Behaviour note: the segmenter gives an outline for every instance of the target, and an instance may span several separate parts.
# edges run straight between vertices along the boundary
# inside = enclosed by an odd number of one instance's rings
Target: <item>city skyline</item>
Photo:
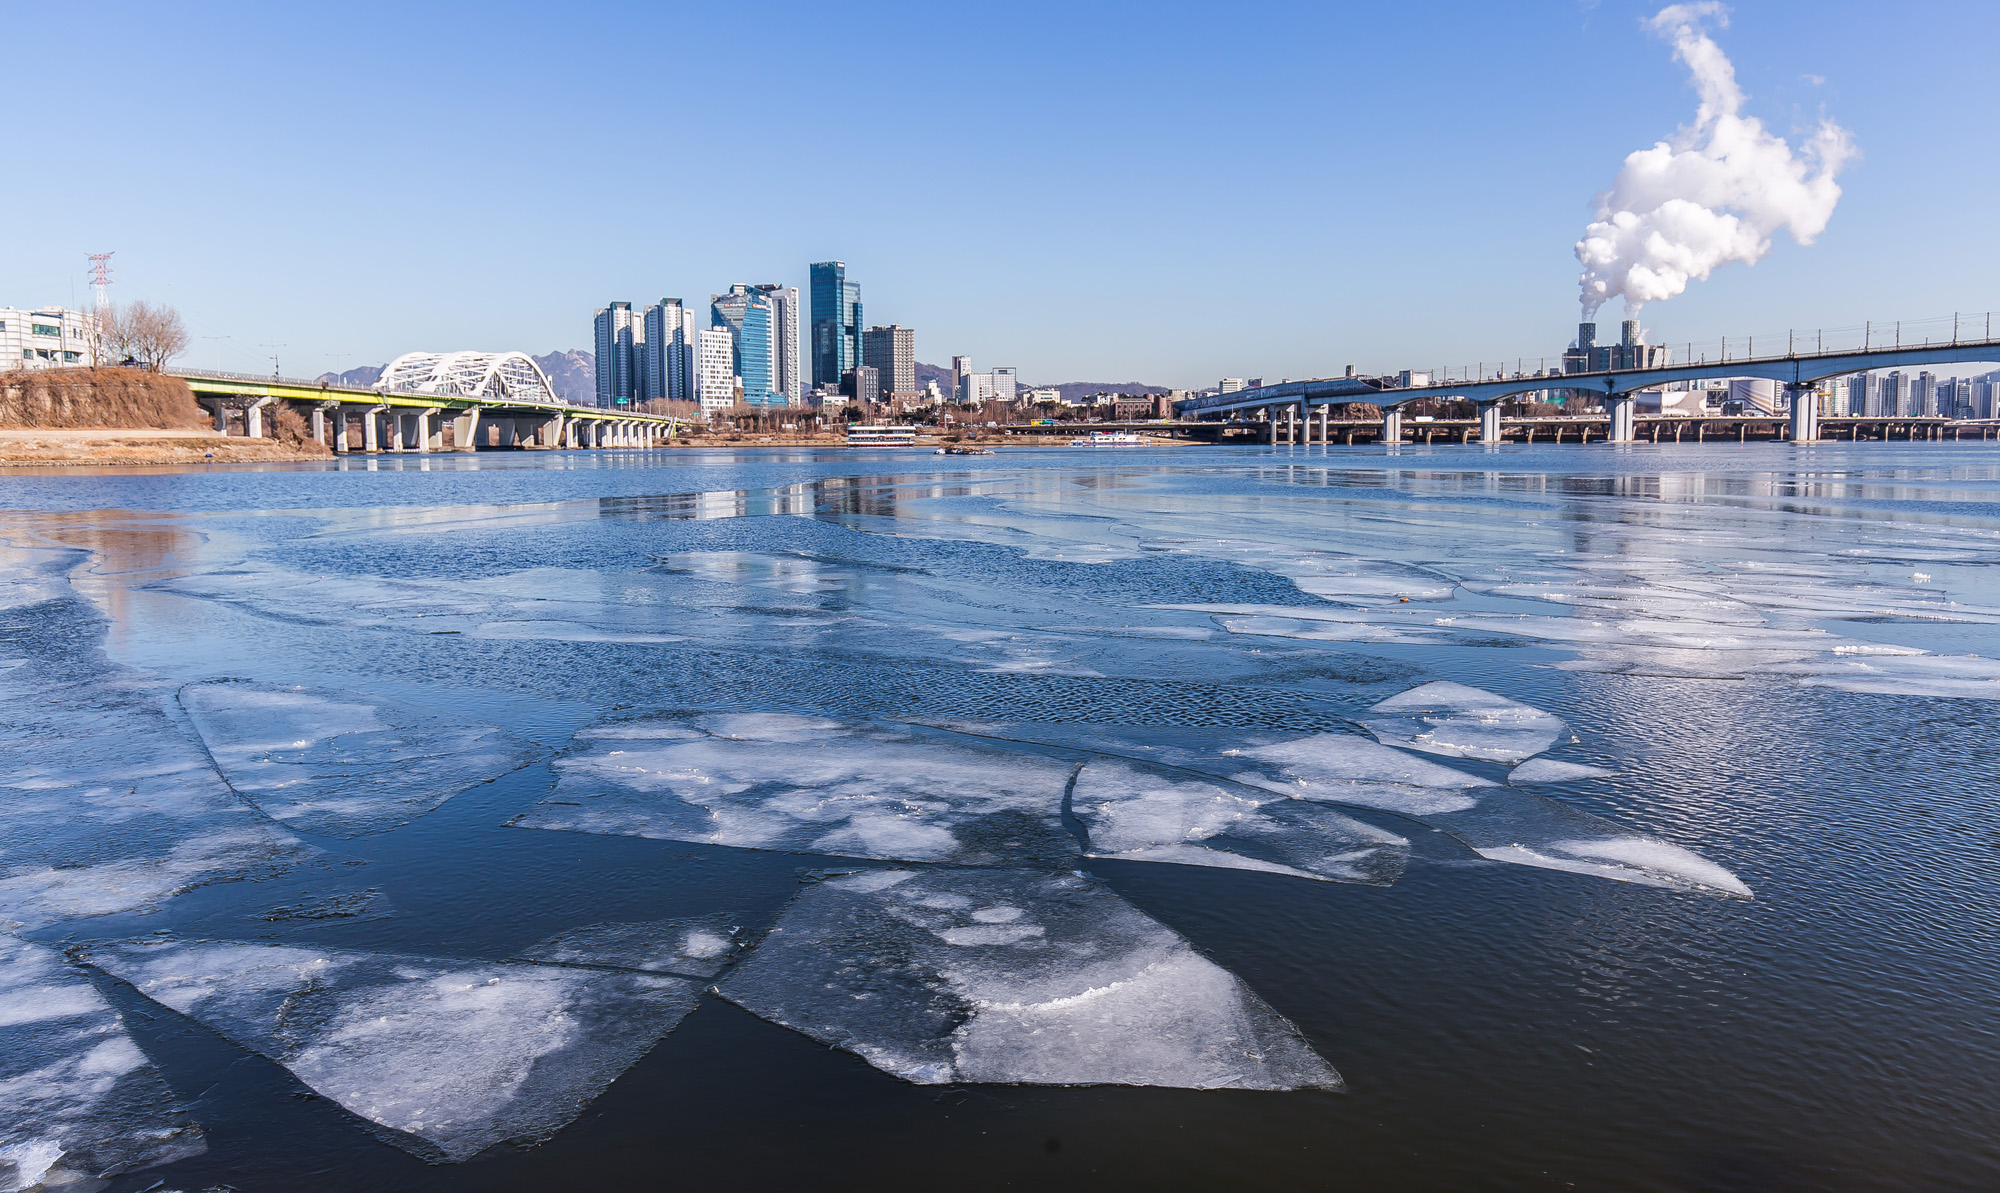
[[[577,318],[612,295],[705,294],[732,278],[762,278],[810,294],[809,262],[844,259],[867,279],[867,325],[919,327],[933,359],[1009,360],[1035,381],[1127,377],[1197,389],[1226,376],[1328,376],[1350,362],[1367,372],[1563,347],[1574,312],[1576,233],[1620,160],[1690,121],[1694,95],[1666,47],[1639,27],[1657,5],[1607,4],[1500,14],[1465,6],[1450,19],[1263,5],[1220,31],[1171,6],[1137,28],[1100,10],[1068,18],[1061,42],[1041,36],[1052,10],[926,16],[869,8],[860,24],[913,54],[956,44],[1009,51],[1017,85],[980,93],[939,84],[928,104],[907,104],[883,82],[857,80],[861,103],[907,106],[910,147],[957,144],[1009,165],[1002,182],[967,190],[941,168],[902,186],[827,198],[786,183],[747,188],[745,218],[713,228],[711,196],[662,185],[636,154],[621,157],[621,178],[660,210],[639,229],[597,214],[619,193],[568,178],[506,191],[425,175],[381,193],[365,165],[423,145],[494,154],[593,143],[578,29],[547,13],[505,9],[475,39],[496,55],[528,54],[542,69],[499,89],[448,65],[424,73],[412,48],[378,49],[383,23],[219,7],[176,22],[133,8],[98,49],[107,83],[85,87],[54,61],[18,61],[16,89],[59,97],[73,120],[129,129],[120,169],[151,180],[145,188],[92,183],[84,171],[16,170],[15,215],[37,229],[0,249],[1,300],[18,307],[89,305],[84,253],[116,249],[111,297],[175,303],[195,335],[187,362],[262,373],[281,354],[288,372],[338,371],[416,350],[585,348]],[[1824,114],[1850,130],[1863,155],[1841,174],[1841,205],[1810,249],[1783,240],[1755,267],[1733,266],[1643,314],[1656,342],[1990,308],[2000,238],[1980,203],[1996,168],[1961,148],[1988,142],[1992,115],[1953,98],[1997,26],[1992,13],[1959,7],[1852,38],[1861,8],[1840,4],[1739,9],[1717,36],[1764,125],[1795,140]],[[689,120],[672,141],[685,149],[757,143],[801,176],[836,175],[839,154],[815,138],[807,96],[774,92],[709,127]],[[687,34],[755,31],[775,63],[794,63],[859,36],[805,7],[750,19],[690,9],[637,16]],[[1506,83],[1486,62],[1531,54],[1618,68],[1617,96],[1546,95]],[[161,70],[199,44],[243,64],[286,59],[288,86],[269,110],[237,103],[222,76]],[[1230,78],[1336,54],[1344,86],[1301,102],[1228,86]],[[421,8],[410,15],[409,46],[444,37],[445,15]],[[1917,52],[1936,68],[1891,81],[1879,61]],[[740,66],[730,51],[691,67],[691,85]],[[317,179],[306,189],[256,185],[304,169]],[[31,43],[50,14],[27,12],[21,36]],[[1082,293],[1102,298],[1089,321],[1073,316]],[[1252,299],[1276,289],[1293,295],[1276,307]]]

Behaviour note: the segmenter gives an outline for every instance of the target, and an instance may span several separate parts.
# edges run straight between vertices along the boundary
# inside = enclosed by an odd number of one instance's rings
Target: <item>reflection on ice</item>
[[[1277,1013],[1234,976],[1201,956],[1184,939],[1080,875],[990,871],[871,871],[821,882],[801,893],[758,949],[721,985],[720,993],[758,1015],[849,1051],[884,1071],[915,1083],[979,1082],[1058,1085],[1108,1084],[1251,1089],[1340,1088],[1340,1078]]]
[[[345,838],[386,831],[415,819],[467,788],[491,780],[526,763],[529,753],[499,730],[370,697],[228,680],[191,684],[178,696],[230,786],[280,823],[308,832]]]
[[[556,933],[524,949],[519,956],[526,960],[652,972],[666,972],[705,978],[713,977],[732,959],[743,944],[738,927],[724,916],[646,922],[593,924]]]
[[[206,1149],[199,1128],[177,1107],[170,1091],[125,1030],[122,1019],[85,978],[69,969],[52,949],[0,935],[0,1189],[92,1187],[91,1180],[201,1154]]]
[[[427,1158],[461,1162],[502,1141],[532,1146],[553,1136],[684,1017],[695,1005],[696,982],[661,975],[511,962],[489,963],[260,944],[147,941],[90,948],[86,959],[153,999],[282,1064],[307,1086],[388,1131],[391,1140]]]
[[[1096,759],[1078,774],[1071,798],[1072,810],[1087,830],[1091,856],[1272,872],[1304,878],[1389,885],[1401,874],[1407,859],[1407,840],[1326,807],[1231,784],[1170,773],[1121,760]]]
[[[886,724],[769,714],[731,714],[603,723],[577,735],[590,748],[557,762],[558,781],[553,795],[510,823],[520,827],[639,836],[719,845],[885,859],[987,865],[1063,862],[1076,856],[1077,846],[1060,824],[1061,802],[1072,764]]]
[[[1439,755],[1514,763],[1550,748],[1565,728],[1561,720],[1544,711],[1474,687],[1442,681],[1422,685],[1377,703],[1361,723],[1383,742]]]

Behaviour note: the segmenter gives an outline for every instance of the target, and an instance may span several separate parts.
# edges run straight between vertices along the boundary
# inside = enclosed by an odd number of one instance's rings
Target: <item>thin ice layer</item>
[[[1557,783],[1612,776],[1617,772],[1604,768],[1543,758],[1533,758],[1513,768],[1508,775],[1508,783],[1517,785]]]
[[[1286,1021],[1232,974],[1199,955],[1186,941],[1088,878],[1008,870],[871,871],[817,883],[798,896],[763,943],[721,984],[720,993],[754,1013],[854,1053],[883,1071],[918,1084],[973,1082],[1055,1085],[1121,1084],[1210,1089],[1337,1089],[1342,1081]]]
[[[122,1019],[86,978],[68,968],[54,950],[9,936],[0,936],[0,1190],[21,1190],[45,1183],[53,1187],[162,1164],[202,1153],[206,1149],[199,1128],[175,1102],[173,1095],[126,1031]]]
[[[731,916],[708,916],[644,922],[602,923],[573,928],[542,939],[519,953],[524,960],[712,977],[730,961],[745,942]]]
[[[637,836],[741,847],[869,858],[985,865],[1062,863],[1077,856],[1076,843],[1060,825],[1061,801],[1073,764],[881,723],[771,714],[718,714],[686,718],[607,723],[578,734],[586,750],[557,762],[557,787],[547,799],[510,823],[522,827]]]
[[[345,838],[390,830],[417,818],[469,787],[490,781],[528,762],[528,750],[498,729],[368,696],[226,680],[197,683],[182,688],[178,697],[229,785],[279,822],[302,831]]]
[[[91,948],[87,960],[132,984],[141,993],[282,1064],[307,1086],[388,1131],[389,1139],[426,1158],[461,1162],[500,1142],[539,1145],[569,1123],[613,1080],[673,1029],[695,1004],[696,982],[669,976],[511,962],[490,963],[260,944],[142,941]]]
[[[30,928],[73,917],[97,916],[151,906],[206,883],[262,877],[323,856],[234,796],[218,777],[200,748],[165,715],[171,691],[141,673],[107,664],[98,649],[103,623],[85,603],[73,597],[40,607],[34,632],[0,639],[0,697],[0,756],[8,761],[0,778],[0,926]]]
[[[1440,829],[1494,860],[1717,895],[1749,897],[1749,889],[1725,869],[1684,848],[1524,790],[1497,784],[1451,767],[1347,733],[1297,733],[1157,727],[939,721],[956,732],[1063,747],[1210,774],[1300,800],[1353,806],[1393,813]],[[1151,860],[1183,860],[1160,855]]]
[[[1090,856],[1272,872],[1324,880],[1389,885],[1399,877],[1407,861],[1407,840],[1327,807],[1229,783],[1195,778],[1121,760],[1096,759],[1078,773],[1071,799],[1072,811],[1088,831]]]
[[[1487,691],[1447,681],[1427,683],[1377,703],[1360,722],[1381,742],[1445,756],[1515,763],[1548,749],[1566,729],[1562,721],[1548,712]]]

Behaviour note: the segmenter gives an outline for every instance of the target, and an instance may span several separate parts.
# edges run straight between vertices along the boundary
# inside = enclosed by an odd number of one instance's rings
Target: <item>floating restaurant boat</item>
[[[847,431],[846,444],[850,446],[911,446],[915,444],[916,428],[912,426],[886,425],[850,425]]]
[[[1094,432],[1087,438],[1072,439],[1069,446],[1131,446],[1144,445],[1146,441],[1141,435],[1130,432]]]

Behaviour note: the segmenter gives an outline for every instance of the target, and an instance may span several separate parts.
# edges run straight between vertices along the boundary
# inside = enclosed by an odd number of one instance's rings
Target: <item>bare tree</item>
[[[92,325],[94,329],[91,347],[92,363],[97,366],[113,366],[127,363],[132,357],[128,322],[119,308],[113,304],[97,310]]]
[[[116,313],[116,322],[128,348],[120,359],[131,359],[144,368],[157,372],[163,370],[171,360],[188,348],[189,336],[175,308],[164,305],[154,306],[142,301],[135,301]]]

